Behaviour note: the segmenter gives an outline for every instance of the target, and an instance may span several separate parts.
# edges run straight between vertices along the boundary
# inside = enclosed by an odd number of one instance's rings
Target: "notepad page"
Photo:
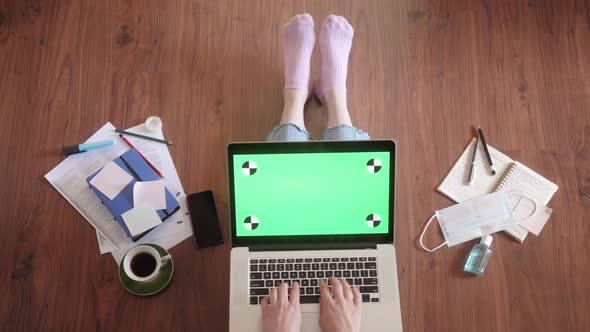
[[[540,208],[547,205],[549,201],[558,189],[558,186],[519,162],[515,162],[516,166],[499,191],[513,192],[520,193],[536,200]],[[515,225],[505,229],[505,232],[522,242],[529,233],[524,228],[518,225]],[[515,208],[517,202],[513,202],[512,208]]]
[[[558,186],[519,162],[514,162],[517,166],[500,190],[501,191],[512,191],[517,190],[527,194],[531,197],[536,199],[539,204],[546,205],[557,190]]]
[[[471,185],[468,184],[471,168],[471,163],[475,146],[477,139],[473,138],[437,189],[438,191],[457,202],[459,202],[485,194],[491,193],[498,181],[504,173],[512,161],[512,159],[492,147],[488,145],[488,147],[492,160],[497,172],[494,176],[491,174],[485,151],[482,144],[478,144],[478,150],[476,156],[476,172],[474,180]]]

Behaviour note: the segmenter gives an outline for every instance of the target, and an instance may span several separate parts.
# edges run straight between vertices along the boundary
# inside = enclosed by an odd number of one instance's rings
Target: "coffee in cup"
[[[123,261],[123,267],[126,274],[132,279],[139,282],[145,282],[154,279],[158,274],[162,266],[168,263],[171,258],[170,254],[162,257],[156,249],[148,245],[138,245],[130,250],[126,255]]]

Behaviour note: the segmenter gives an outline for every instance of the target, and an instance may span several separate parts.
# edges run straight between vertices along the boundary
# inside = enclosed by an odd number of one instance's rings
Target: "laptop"
[[[402,326],[394,238],[394,212],[396,144],[390,140],[342,141],[259,143],[233,143],[228,146],[228,163],[230,219],[232,242],[230,277],[230,331],[262,331],[260,301],[275,287],[284,282],[291,284],[296,281],[300,286],[300,301],[303,314],[303,331],[319,331],[319,279],[344,278],[349,284],[357,287],[362,295],[362,331],[402,331]]]

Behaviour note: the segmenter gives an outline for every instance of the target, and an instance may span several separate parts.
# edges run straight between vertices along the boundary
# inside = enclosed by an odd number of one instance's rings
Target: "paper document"
[[[145,236],[140,241],[134,242],[129,238],[97,196],[88,185],[86,178],[128,150],[128,146],[120,140],[111,123],[107,123],[86,141],[88,142],[114,139],[116,144],[102,149],[90,150],[86,152],[69,156],[44,176],[69,203],[95,228],[98,234],[98,241],[101,253],[113,252],[113,256],[116,260],[132,247],[142,243],[154,243],[162,245],[158,239],[167,239],[169,248],[190,236],[192,232],[184,198],[185,194],[168,149],[165,144],[139,139],[128,138],[153,164],[161,170],[165,177],[164,184],[180,203],[181,209],[172,215],[163,223]],[[160,138],[164,137],[162,132],[148,133],[143,124],[126,130]]]
[[[105,165],[101,171],[89,182],[91,184],[111,200],[113,200],[134,178],[115,163],[111,161]]]
[[[169,233],[160,231],[162,227],[167,226],[168,220],[163,224],[157,227],[157,229],[153,230],[133,244],[136,245],[150,243],[154,243],[159,245],[168,250],[192,235],[192,226],[191,228],[186,202],[186,197],[184,194],[177,197],[181,208],[179,212],[175,213],[171,218],[180,219],[175,223],[186,226],[183,228],[179,228],[177,233]],[[113,248],[107,240],[97,231],[97,235],[99,246],[101,253],[111,253],[118,265],[129,248],[117,249]],[[180,215],[180,211],[184,213]]]
[[[138,207],[144,204],[148,204],[157,210],[166,209],[166,198],[165,187],[163,181],[158,180],[156,181],[139,181],[134,184],[133,193],[133,206]]]
[[[521,199],[514,210],[514,216],[518,225],[522,227],[528,231],[538,236],[548,220],[551,215],[553,211],[551,208],[544,206],[540,206],[536,208],[531,206],[531,201],[525,199]]]
[[[182,236],[179,234],[175,234],[160,238],[156,241],[146,242],[144,243],[155,243],[159,245],[165,249],[168,250],[173,247],[186,238],[186,236]],[[110,252],[117,264],[120,264],[124,256],[127,252],[127,250],[122,250],[118,251],[112,251]],[[148,235],[156,231],[157,230],[152,230]]]
[[[167,219],[164,223],[132,245],[137,245],[147,243],[154,243],[160,245],[166,249],[169,249],[192,235],[192,228],[190,224],[190,219],[186,202],[186,196],[181,183],[167,146],[164,144],[130,136],[126,136],[161,172],[165,176],[164,183],[180,204],[180,210]],[[108,247],[108,242],[99,240],[99,244],[101,252],[111,252],[115,260],[119,262],[129,248],[116,249]],[[161,130],[157,132],[149,132],[143,123],[142,124],[126,130],[131,132],[162,139],[165,137]]]

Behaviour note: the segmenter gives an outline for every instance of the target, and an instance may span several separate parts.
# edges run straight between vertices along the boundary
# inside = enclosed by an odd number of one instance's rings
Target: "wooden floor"
[[[186,191],[215,190],[224,225],[228,228],[225,150],[227,142],[261,140],[279,119],[282,105],[282,53],[280,35],[282,24],[295,14],[309,11],[318,26],[326,15],[334,13],[346,16],[356,30],[349,68],[349,105],[354,123],[377,138],[394,138],[398,143],[396,242],[403,322],[405,331],[590,331],[590,228],[587,220],[590,215],[590,5],[589,1],[410,1],[190,1],[92,1],[0,0],[0,214],[0,241],[4,250],[0,258],[0,331],[165,330],[224,331],[228,328],[229,244],[197,252],[189,239],[171,250],[177,269],[170,287],[152,298],[137,298],[122,289],[112,257],[99,255],[94,230],[42,177],[62,160],[61,146],[81,142],[108,121],[121,128],[136,125],[152,114],[162,117],[166,136],[177,143],[170,149]],[[471,125],[483,126],[489,143],[558,184],[560,189],[549,204],[555,211],[540,237],[531,236],[521,245],[504,234],[495,236],[492,259],[484,278],[469,278],[460,269],[473,242],[430,254],[416,248],[416,239],[431,213],[453,203],[434,190],[471,137]],[[313,101],[305,116],[312,134],[319,136],[326,120],[326,111]],[[431,245],[441,238],[434,230],[427,240]],[[314,56],[314,71],[318,73],[319,57]]]

